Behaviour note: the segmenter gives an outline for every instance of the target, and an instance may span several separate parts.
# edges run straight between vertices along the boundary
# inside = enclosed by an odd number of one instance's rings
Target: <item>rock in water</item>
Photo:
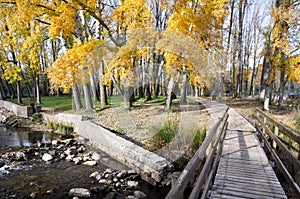
[[[118,178],[122,178],[126,176],[127,172],[126,170],[123,170],[119,172],[116,177]]]
[[[84,198],[91,197],[91,194],[89,190],[84,188],[74,188],[69,191],[69,196],[78,197],[82,197]]]
[[[87,161],[82,164],[88,166],[93,166],[97,165],[97,162],[95,161]]]
[[[90,178],[95,178],[98,174],[99,176],[99,172],[97,171],[93,172],[91,175],[90,173]]]
[[[26,155],[22,152],[16,152],[15,155],[15,159],[18,161],[22,161],[27,160]]]
[[[138,186],[138,182],[136,181],[128,181],[127,184],[128,188],[136,188]]]
[[[45,161],[49,161],[53,159],[53,156],[47,153],[46,153],[42,156],[42,160]]]
[[[98,152],[93,152],[92,156],[91,157],[93,160],[98,161],[101,159],[100,154],[96,153]]]
[[[146,199],[147,197],[147,195],[141,191],[134,191],[134,196],[137,198],[142,199]]]

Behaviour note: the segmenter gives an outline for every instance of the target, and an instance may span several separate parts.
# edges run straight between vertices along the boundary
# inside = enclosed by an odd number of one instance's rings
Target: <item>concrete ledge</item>
[[[94,123],[90,121],[82,121],[82,115],[64,114],[61,113],[56,115],[50,115],[42,114],[46,121],[54,121],[61,123],[71,124],[79,135],[89,139],[95,146],[109,155],[113,158],[117,160],[138,172],[144,180],[154,185],[162,181],[173,167],[171,163],[164,158],[145,149],[125,139]]]
[[[33,115],[33,111],[32,107],[28,106],[21,106],[8,101],[0,100],[0,106],[6,109],[11,111],[17,116],[18,116],[22,117],[27,118]]]

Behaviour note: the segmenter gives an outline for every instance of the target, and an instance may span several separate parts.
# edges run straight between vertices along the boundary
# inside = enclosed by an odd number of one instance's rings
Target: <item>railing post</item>
[[[299,145],[298,149],[299,147],[298,152],[298,159],[300,162],[300,144],[297,145]]]
[[[276,125],[275,127],[275,131],[274,129],[275,132],[274,133],[277,138],[279,134],[279,129]],[[273,140],[273,148],[276,149],[277,145],[275,140]]]
[[[264,115],[263,117],[263,124],[266,125],[267,121],[267,119]],[[263,129],[263,133],[264,137],[266,133],[265,131],[266,131],[264,127]]]

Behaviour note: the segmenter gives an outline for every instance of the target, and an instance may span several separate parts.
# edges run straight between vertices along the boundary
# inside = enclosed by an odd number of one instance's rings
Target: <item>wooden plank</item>
[[[218,173],[222,175],[228,175],[233,176],[231,177],[238,176],[248,178],[263,179],[267,179],[268,181],[271,180],[277,180],[277,177],[274,175],[269,175],[261,172],[259,173],[251,173],[239,172],[222,170],[218,170]]]
[[[248,199],[244,197],[233,196],[221,194],[218,193],[214,191],[211,193],[211,198],[216,199]]]
[[[286,197],[278,196],[269,196],[261,195],[253,193],[246,193],[240,190],[226,190],[222,189],[224,190],[218,190],[215,192],[223,195],[226,195],[234,197],[241,197],[251,199],[259,199],[257,198],[270,199],[279,198],[286,199]]]
[[[264,198],[268,197],[273,198],[277,197],[280,198],[285,198],[285,195],[281,193],[278,193],[269,191],[267,192],[260,189],[249,189],[241,187],[237,187],[231,186],[226,185],[225,187],[221,187],[222,193],[225,191],[238,193],[235,195],[239,196],[252,195],[256,198]],[[218,186],[216,186],[217,191],[218,190]]]
[[[234,182],[238,182],[248,184],[246,183],[251,184],[265,186],[266,184],[267,183],[278,188],[281,188],[281,184],[277,181],[269,181],[257,179],[241,177],[237,176],[230,176],[219,174],[217,173],[215,180],[216,183],[223,183]]]
[[[265,186],[267,185],[261,186],[255,185],[249,186],[249,184],[242,183],[242,182],[239,183],[233,182],[230,183],[222,184],[215,183],[214,186],[215,186],[214,189],[220,189],[233,188],[237,188],[241,190],[247,190],[251,192],[262,192],[268,194],[266,195],[274,194],[279,196],[280,195],[284,196],[285,195],[281,192],[283,191],[278,190],[277,187],[273,187]]]
[[[223,156],[223,158],[220,163],[221,163],[220,166],[223,167],[239,167],[252,169],[266,169],[270,168],[272,171],[272,168],[268,162],[266,160],[265,162],[253,161],[248,159],[244,159],[240,158],[240,162],[236,161],[237,160],[230,159],[226,160]]]

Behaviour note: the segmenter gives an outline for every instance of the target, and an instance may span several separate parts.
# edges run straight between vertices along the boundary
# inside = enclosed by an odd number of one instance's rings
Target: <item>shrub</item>
[[[38,113],[36,113],[32,115],[32,121],[38,123],[42,123],[43,122],[42,117],[42,115]]]
[[[67,137],[68,137],[74,132],[74,128],[71,126],[64,124],[59,124],[58,128],[58,132],[63,135]]]
[[[58,129],[59,124],[55,122],[51,121],[46,123],[46,128],[51,130],[55,130],[54,131]]]
[[[294,124],[296,128],[297,131],[300,132],[300,114],[296,115],[295,115],[293,119],[294,119]]]
[[[179,126],[178,121],[170,119],[166,120],[168,121],[165,121],[163,127],[159,129],[157,133],[153,136],[152,141],[154,144],[156,149],[161,148],[165,146],[172,141],[179,129]]]
[[[193,132],[194,136],[194,138],[191,144],[192,151],[196,151],[201,145],[205,139],[206,135],[206,129],[204,128],[202,129],[197,129]]]

